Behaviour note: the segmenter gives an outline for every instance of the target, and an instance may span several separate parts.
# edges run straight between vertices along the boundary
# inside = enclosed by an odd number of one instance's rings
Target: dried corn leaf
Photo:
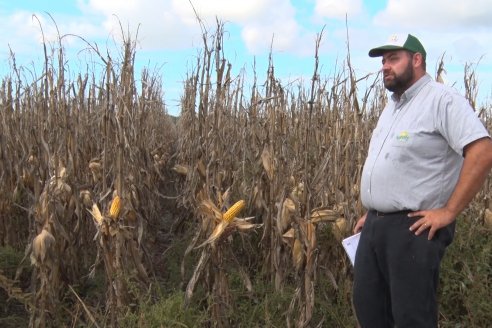
[[[262,164],[269,179],[271,182],[273,179],[274,171],[272,158],[270,153],[265,146],[261,155]]]
[[[292,252],[292,258],[295,269],[299,272],[302,268],[304,264],[304,261],[305,257],[303,248],[302,244],[300,240],[296,238],[293,245]]]
[[[201,275],[210,257],[211,252],[209,250],[205,249],[202,252],[201,256],[193,274],[189,282],[188,283],[185,294],[185,298],[184,303],[185,307],[188,306],[194,291],[195,286]]]
[[[197,162],[196,167],[196,169],[200,175],[204,178],[206,177],[206,168],[204,164],[202,159],[201,159]]]
[[[31,293],[24,293],[21,288],[17,287],[18,282],[16,279],[12,280],[9,278],[3,275],[0,270],[0,286],[7,294],[9,299],[14,299],[20,302],[26,306],[32,306],[32,298],[33,298]]]
[[[284,209],[290,213],[295,213],[296,209],[296,207],[294,201],[289,198],[287,198],[284,200],[283,207]]]
[[[219,204],[218,208],[223,208],[221,207],[225,205],[229,199],[230,193],[230,187],[223,193],[217,192],[218,206]]]
[[[215,228],[214,230],[208,239],[197,247],[198,248],[202,247],[208,244],[214,243],[216,240],[220,238],[229,224],[227,221],[221,221]]]
[[[295,233],[294,228],[292,228],[287,231],[287,232],[282,235],[282,239],[283,241],[291,246],[293,246],[294,241],[295,237]]]
[[[240,276],[242,280],[244,285],[248,292],[252,292],[253,290],[253,286],[251,281],[248,275],[235,256],[233,256],[235,262],[238,268]]]
[[[198,208],[199,213],[200,213],[207,217],[212,218],[219,222],[222,220],[222,214],[221,212],[215,205],[212,201],[208,199],[203,199],[205,200],[202,200]]]
[[[315,249],[316,245],[316,233],[314,224],[310,222],[307,222],[305,227],[306,231],[306,237],[308,246],[308,250],[310,250],[311,251]]]
[[[254,218],[255,217],[250,217],[246,218],[236,218],[233,222],[232,220],[231,226],[236,227],[237,227],[238,230],[242,231],[246,231],[257,228],[261,227],[264,224],[255,224],[248,222],[250,220]]]
[[[302,197],[304,193],[304,184],[305,183],[301,182],[296,186],[295,186],[291,193],[291,197],[297,200],[302,199]]]

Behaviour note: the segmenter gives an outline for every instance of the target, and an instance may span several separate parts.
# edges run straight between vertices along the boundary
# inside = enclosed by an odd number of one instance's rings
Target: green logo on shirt
[[[409,137],[409,133],[406,131],[401,131],[397,137],[397,140],[400,141],[408,141]]]

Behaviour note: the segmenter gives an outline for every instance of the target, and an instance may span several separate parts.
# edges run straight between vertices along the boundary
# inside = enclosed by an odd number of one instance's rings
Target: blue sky
[[[321,75],[328,77],[346,57],[346,16],[348,28],[352,64],[359,78],[380,69],[380,60],[367,57],[368,49],[383,43],[392,33],[411,33],[420,38],[428,53],[428,72],[433,76],[439,58],[445,53],[447,84],[454,84],[461,92],[464,63],[478,63],[479,99],[490,103],[492,89],[492,0],[383,0],[247,0],[192,0],[193,5],[212,33],[216,16],[225,23],[225,50],[227,58],[233,65],[233,73],[238,74],[244,67],[248,78],[252,78],[254,60],[259,80],[265,75],[268,63],[268,55],[273,36],[273,57],[277,77],[285,84],[294,81],[309,80],[313,70],[315,36],[325,27],[320,52]],[[61,34],[76,34],[97,45],[102,51],[108,49],[118,56],[114,49],[121,35],[118,20],[134,35],[139,29],[136,62],[137,78],[143,66],[159,72],[163,77],[163,88],[168,111],[173,114],[179,114],[179,100],[182,90],[182,82],[196,63],[196,57],[202,45],[200,29],[188,0],[0,0],[0,78],[10,73],[9,48],[15,53],[17,65],[33,68],[42,63],[43,53],[39,24],[33,15],[40,19],[46,40],[56,41],[56,29],[47,12],[53,17]],[[76,38],[67,37],[63,43],[72,73],[79,67],[101,64],[98,59],[85,50],[86,46]]]

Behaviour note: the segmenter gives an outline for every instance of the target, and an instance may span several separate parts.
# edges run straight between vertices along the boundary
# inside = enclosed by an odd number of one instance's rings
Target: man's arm
[[[432,239],[436,231],[448,225],[454,221],[458,215],[472,200],[481,188],[492,167],[492,140],[487,137],[475,141],[467,145],[464,149],[464,161],[457,184],[446,205],[442,208],[430,210],[424,210],[410,213],[409,217],[421,216],[422,218],[415,222],[410,228],[417,235],[421,234],[425,229],[429,229],[428,240]]]

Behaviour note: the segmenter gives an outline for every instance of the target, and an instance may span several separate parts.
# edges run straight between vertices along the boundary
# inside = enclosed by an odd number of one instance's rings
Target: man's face
[[[404,50],[399,50],[397,51],[390,51],[383,54],[382,63],[383,65],[382,69],[385,87],[390,91],[400,95],[412,85],[414,81],[414,73],[412,61],[414,55]]]

